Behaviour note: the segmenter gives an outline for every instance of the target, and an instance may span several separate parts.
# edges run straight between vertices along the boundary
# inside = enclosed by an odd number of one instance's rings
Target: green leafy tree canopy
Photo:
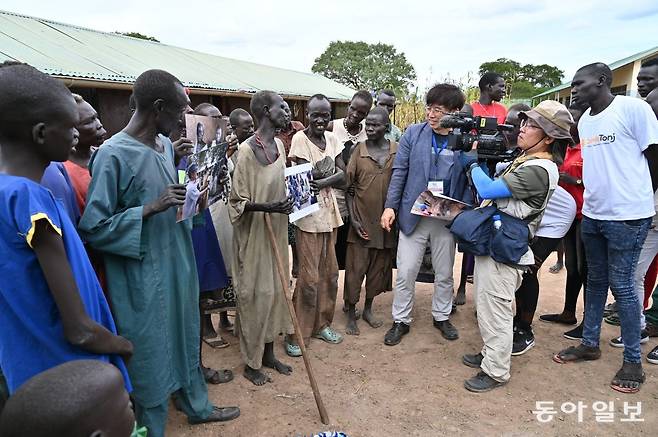
[[[140,39],[147,40],[155,42],[160,42],[159,40],[153,37],[142,34],[138,32],[115,32],[118,34]]]
[[[489,71],[495,72],[501,74],[504,78],[507,84],[507,92],[510,98],[528,98],[560,84],[564,76],[564,72],[557,67],[544,64],[537,65],[531,64],[527,64],[523,65],[513,60],[506,58],[499,58],[494,61],[482,63],[479,68],[479,74],[481,75]]]
[[[408,87],[416,78],[416,74],[412,65],[408,62],[404,53],[398,51],[391,45],[381,43],[369,44],[364,42],[342,41],[333,41],[324,52],[314,62],[312,69],[313,73],[318,73],[352,88],[373,91],[389,88],[406,94]]]

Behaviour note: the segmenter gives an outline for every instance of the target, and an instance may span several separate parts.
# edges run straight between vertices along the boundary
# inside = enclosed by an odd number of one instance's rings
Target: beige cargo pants
[[[496,381],[505,382],[509,380],[510,376],[511,356],[513,340],[513,305],[515,292],[521,284],[523,271],[495,261],[489,256],[475,256],[474,287],[476,291],[477,313],[477,319],[482,339],[484,343],[481,353],[484,357],[480,369]]]

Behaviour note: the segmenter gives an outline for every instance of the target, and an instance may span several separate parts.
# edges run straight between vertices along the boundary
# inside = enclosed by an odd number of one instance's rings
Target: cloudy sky
[[[585,0],[469,0],[442,1],[414,0],[337,0],[320,2],[312,0],[267,1],[244,0],[234,1],[216,0],[170,1],[84,0],[2,0],[0,9],[106,31],[136,31],[155,37],[164,43],[229,57],[309,72],[314,60],[334,40],[359,40],[392,44],[405,54],[416,70],[420,87],[448,78],[459,80],[478,70],[480,63],[502,57],[510,58],[522,63],[546,63],[565,70],[565,79],[569,79],[580,65],[595,61],[611,62],[658,45],[658,3],[654,0],[628,0],[624,2]]]

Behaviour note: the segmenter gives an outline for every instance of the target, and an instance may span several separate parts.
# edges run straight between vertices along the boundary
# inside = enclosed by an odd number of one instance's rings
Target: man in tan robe
[[[292,210],[292,201],[287,198],[284,173],[286,160],[285,151],[282,142],[275,138],[275,129],[284,127],[288,121],[282,97],[271,91],[260,91],[253,96],[250,107],[259,127],[256,133],[239,146],[229,204],[229,214],[234,227],[234,240],[233,275],[237,298],[236,332],[239,336],[242,359],[245,363],[244,376],[258,387],[272,380],[261,370],[263,366],[271,368],[284,375],[289,375],[293,368],[275,359],[272,342],[280,334],[290,334],[294,332],[285,299],[264,217],[266,213],[270,214],[276,243],[284,263],[284,271],[288,271],[287,242],[288,215]]]

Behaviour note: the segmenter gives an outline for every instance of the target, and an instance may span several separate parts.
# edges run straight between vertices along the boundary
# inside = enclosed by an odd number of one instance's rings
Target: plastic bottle
[[[500,215],[496,215],[498,214],[494,215],[493,214],[492,220],[493,218],[493,226],[495,230],[499,230],[502,226],[502,223]]]

